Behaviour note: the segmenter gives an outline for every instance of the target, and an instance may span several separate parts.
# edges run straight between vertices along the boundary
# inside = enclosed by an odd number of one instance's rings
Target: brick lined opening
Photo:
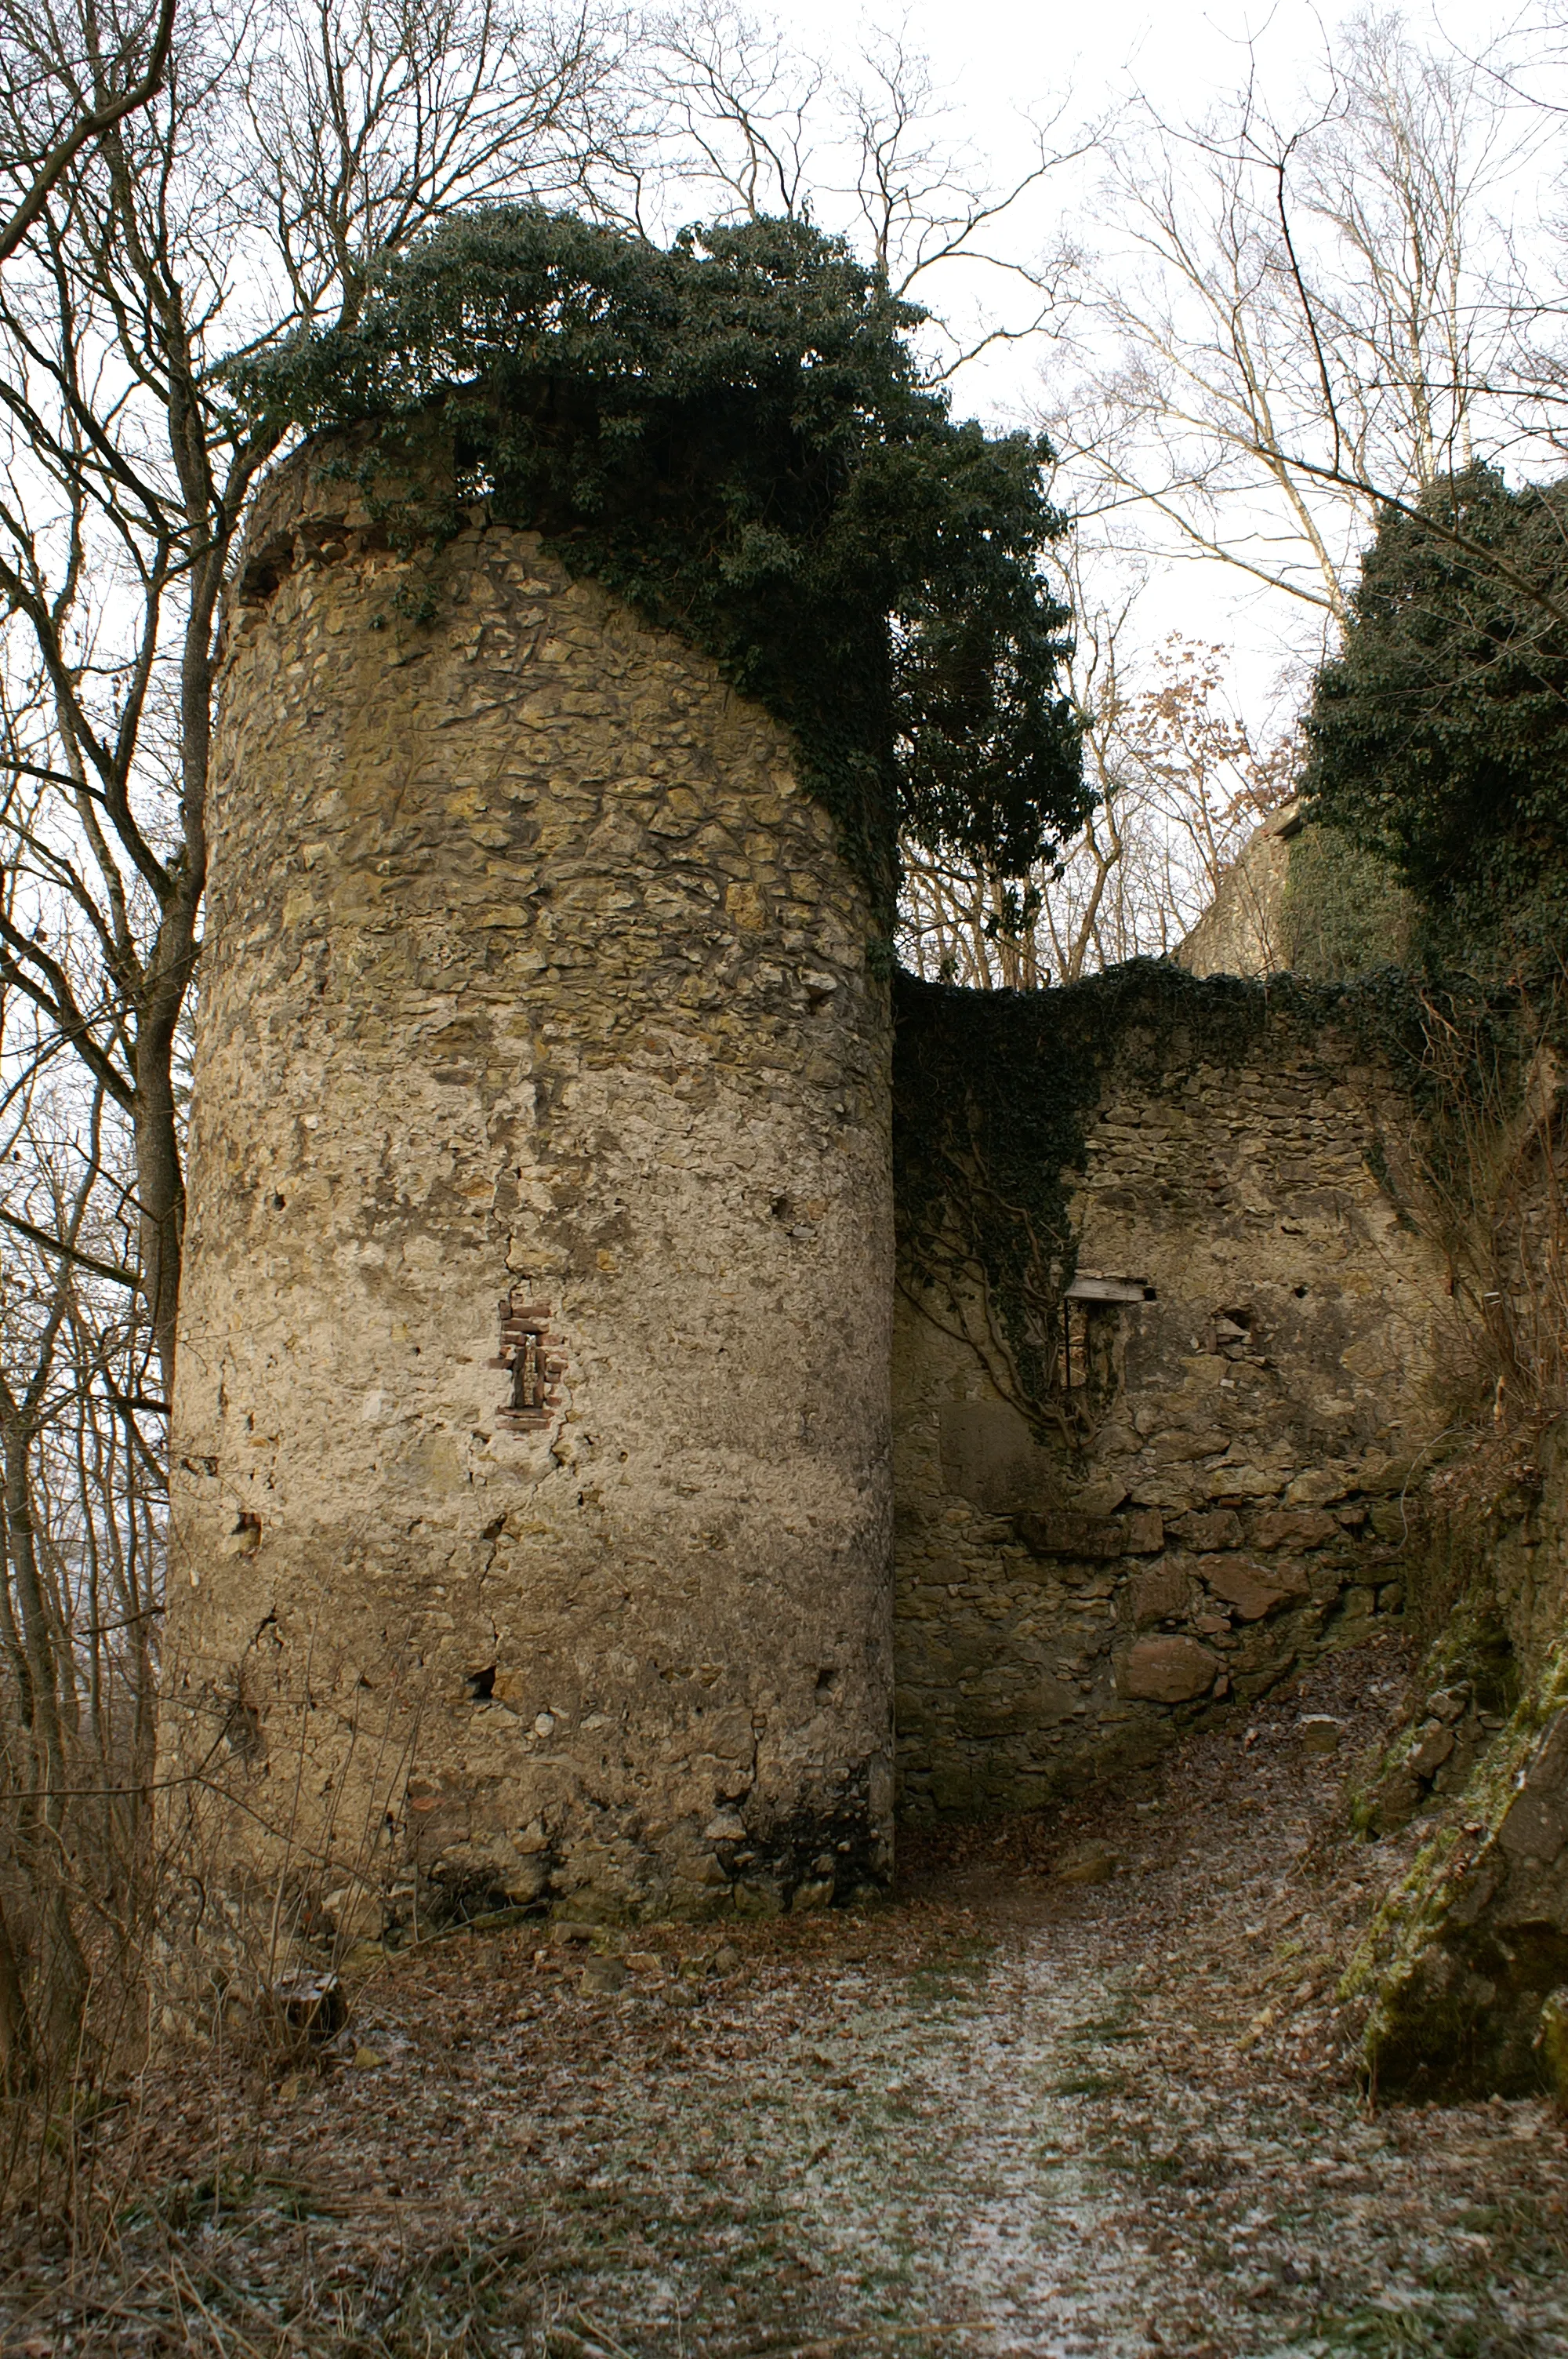
[[[499,1304],[501,1349],[496,1364],[510,1371],[512,1380],[508,1397],[498,1412],[504,1423],[514,1430],[543,1430],[550,1424],[557,1407],[557,1381],[567,1366],[560,1349],[562,1339],[550,1332],[550,1307],[529,1298],[528,1289],[513,1289]]]

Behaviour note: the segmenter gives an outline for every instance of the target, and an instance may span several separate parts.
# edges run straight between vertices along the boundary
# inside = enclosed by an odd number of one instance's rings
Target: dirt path
[[[546,1946],[536,1926],[440,1944],[395,1965],[365,1996],[341,2063],[268,2091],[258,2120],[254,2080],[209,2068],[149,2093],[139,2124],[104,2134],[105,2178],[137,2147],[157,2198],[122,2209],[118,2242],[94,2260],[18,2252],[5,2351],[675,2355],[762,2354],[1452,2354],[1452,2359],[1568,2354],[1568,2141],[1541,2105],[1368,2109],[1333,1985],[1392,1848],[1374,1857],[1338,1838],[1345,1767],[1394,1701],[1400,1667],[1369,1650],[1325,1665],[1310,1693],[1265,1707],[1254,1734],[1203,1737],[1114,1799],[914,1857],[906,1897],[888,1910],[700,1934],[676,1929]],[[1333,1759],[1303,1750],[1303,1712],[1332,1712],[1346,1733]]]

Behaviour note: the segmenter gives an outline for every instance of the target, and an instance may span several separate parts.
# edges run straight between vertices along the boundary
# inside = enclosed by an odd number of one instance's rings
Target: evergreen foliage
[[[1386,510],[1364,562],[1342,653],[1319,671],[1308,719],[1307,811],[1384,863],[1421,905],[1421,947],[1431,961],[1483,974],[1528,972],[1560,951],[1568,888],[1568,629],[1483,558],[1457,549],[1417,517]],[[1428,510],[1563,608],[1568,609],[1568,494],[1558,484],[1511,491],[1496,473],[1478,465],[1431,492]]]
[[[357,321],[264,352],[231,371],[233,395],[253,410],[318,434],[356,426],[445,437],[457,462],[449,532],[463,503],[483,497],[500,517],[540,529],[559,555],[712,655],[728,679],[795,732],[811,787],[838,814],[849,850],[890,908],[896,830],[1012,875],[1046,858],[1087,813],[1076,724],[1056,681],[1067,617],[1044,583],[1038,560],[1065,523],[1044,494],[1043,440],[953,421],[945,395],[921,386],[908,337],[922,317],[836,241],[798,222],[765,221],[683,234],[670,249],[540,209],[517,206],[457,218],[384,266]]]
[[[1287,871],[1281,899],[1280,927],[1284,964],[1292,973],[1323,982],[1340,982],[1406,962],[1415,912],[1411,898],[1388,861],[1347,842],[1341,831],[1320,825],[1307,825],[1291,841]]]

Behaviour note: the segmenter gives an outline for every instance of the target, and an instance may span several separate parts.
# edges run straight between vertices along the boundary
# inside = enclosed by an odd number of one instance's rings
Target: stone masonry
[[[508,1905],[584,1917],[821,1907],[884,1882],[892,1865],[894,1646],[900,1776],[909,1813],[1025,1807],[1138,1757],[1227,1700],[1249,1703],[1315,1647],[1353,1637],[1399,1604],[1411,1468],[1441,1422],[1433,1387],[1444,1284],[1388,1181],[1403,1115],[1386,1072],[1287,995],[1227,1055],[1123,995],[1069,1212],[1077,1246],[1054,1419],[1028,1416],[953,1312],[894,1277],[889,991],[871,952],[875,915],[780,726],[726,688],[711,663],[480,510],[436,553],[396,555],[375,508],[304,453],[263,493],[230,619],[213,797],[211,912],[197,1030],[190,1222],[177,1395],[162,1777],[190,1816],[191,1890],[222,1979],[246,1924],[341,1941],[436,1910]]]
[[[889,1386],[892,1252],[888,988],[869,971],[870,908],[777,725],[727,690],[709,663],[482,514],[424,566],[392,554],[372,512],[302,457],[265,492],[230,629],[214,791],[210,923],[197,1034],[191,1216],[179,1351],[163,1777],[201,1773],[212,1892],[325,1885],[327,1926],[360,1932],[422,1906],[540,1903],[581,1915],[820,1906],[888,1873],[892,1800]]]
[[[1205,1063],[1179,1025],[1155,1038],[1130,1031],[1109,1063],[1072,1206],[1080,1292],[1068,1305],[1073,1448],[1023,1418],[947,1316],[906,1282],[894,1327],[898,1717],[903,1809],[913,1814],[1027,1807],[1151,1753],[1173,1733],[1227,1698],[1249,1703],[1319,1645],[1348,1641],[1400,1602],[1401,1561],[1415,1511],[1406,1487],[1413,1462],[1440,1424],[1432,1386],[1445,1289],[1435,1255],[1404,1223],[1379,1178],[1399,1096],[1343,1037],[1313,1034],[1281,1008],[1240,1068]]]
[[[1259,978],[1281,972],[1290,964],[1283,918],[1284,890],[1290,872],[1292,847],[1303,827],[1300,806],[1294,799],[1271,814],[1260,824],[1221,881],[1214,900],[1173,953],[1178,963],[1197,976],[1226,974]]]

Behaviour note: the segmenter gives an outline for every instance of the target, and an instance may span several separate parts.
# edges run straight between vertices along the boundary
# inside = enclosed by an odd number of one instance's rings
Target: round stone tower
[[[892,1270],[888,990],[868,964],[872,909],[780,725],[727,688],[710,661],[546,554],[537,536],[474,516],[438,554],[408,560],[316,452],[284,466],[263,494],[231,620],[213,784],[210,912],[196,1032],[191,1199],[178,1360],[162,1777],[196,1773],[229,1888],[289,1886],[341,1936],[430,1906],[539,1902],[575,1916],[820,1906],[888,1872],[892,1778],[889,1379]]]

